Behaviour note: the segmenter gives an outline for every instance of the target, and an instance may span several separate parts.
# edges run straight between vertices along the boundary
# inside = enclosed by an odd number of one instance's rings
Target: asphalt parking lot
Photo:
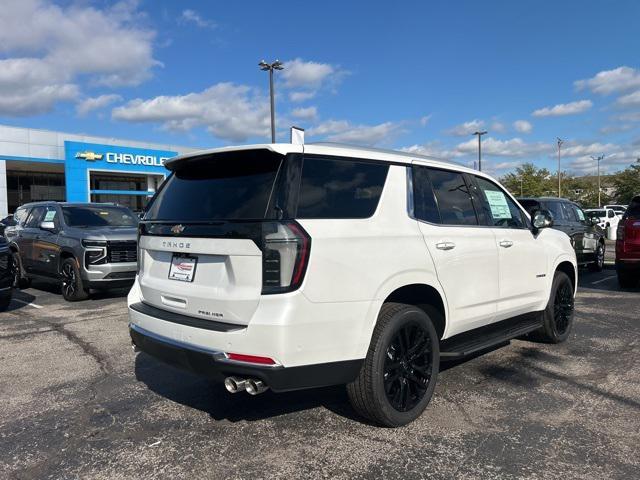
[[[55,478],[498,478],[640,478],[640,289],[620,291],[611,266],[601,273],[581,272],[575,327],[568,343],[556,346],[516,340],[508,346],[450,367],[441,373],[432,404],[419,420],[403,429],[383,429],[368,425],[355,416],[342,387],[275,395],[271,391],[256,397],[227,394],[223,387],[166,366],[145,355],[134,355],[128,339],[125,291],[99,295],[78,304],[65,303],[53,288],[41,283],[18,293],[8,312],[0,313],[0,478],[32,479]]]

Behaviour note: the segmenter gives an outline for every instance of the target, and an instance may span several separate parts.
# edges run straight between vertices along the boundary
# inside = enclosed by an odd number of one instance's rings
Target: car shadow
[[[213,419],[233,422],[244,421],[255,421],[323,407],[341,416],[361,422],[366,422],[351,408],[344,385],[280,393],[268,391],[256,396],[252,396],[245,392],[231,394],[226,391],[222,383],[215,383],[205,378],[176,368],[161,362],[141,351],[136,357],[135,364],[136,379],[144,383],[152,391],[161,396],[179,404],[205,412]]]
[[[125,287],[122,287],[110,289],[92,289],[89,298],[86,300],[99,300],[115,298],[123,298],[127,296],[131,288],[129,285]],[[61,296],[61,287],[59,283],[60,282],[37,279],[33,279],[30,288]]]
[[[630,288],[624,288],[619,286],[617,278],[616,270],[614,265],[606,265],[601,272],[592,272],[586,269],[580,269],[579,274],[579,289],[596,290],[608,292],[640,292],[640,278],[636,287]]]
[[[18,290],[14,289],[12,293],[12,300],[8,306],[3,312],[8,312],[20,310],[26,307],[30,303],[34,301],[36,297],[28,293]]]

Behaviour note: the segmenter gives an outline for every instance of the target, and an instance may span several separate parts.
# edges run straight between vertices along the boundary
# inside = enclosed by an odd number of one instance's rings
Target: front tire
[[[595,261],[589,265],[589,269],[594,272],[600,272],[604,269],[605,247],[603,243],[599,243],[597,249],[595,253]]]
[[[88,298],[89,294],[88,290],[84,285],[79,270],[77,262],[74,258],[66,258],[61,265],[61,289],[64,299],[71,302],[79,301]]]
[[[552,285],[550,297],[548,304],[543,314],[543,326],[539,332],[542,340],[551,343],[560,343],[566,341],[569,336],[573,326],[574,312],[574,287],[567,274],[561,271],[556,271]]]
[[[395,303],[384,303],[381,309],[366,358],[358,377],[347,386],[348,395],[355,410],[364,417],[382,426],[395,427],[406,425],[420,416],[428,404],[433,394],[439,369],[439,339],[431,319],[423,310],[410,305]]]

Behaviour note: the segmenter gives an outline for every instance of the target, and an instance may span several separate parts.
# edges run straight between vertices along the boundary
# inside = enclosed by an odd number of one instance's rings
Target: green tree
[[[515,172],[508,173],[500,179],[501,183],[516,197],[524,196],[525,197],[536,197],[548,195],[553,191],[557,192],[557,185],[554,189],[553,178],[554,178],[546,168],[539,168],[531,163],[526,163],[521,166],[517,167]]]
[[[635,165],[631,165],[626,169],[616,175],[613,181],[613,184],[616,190],[616,201],[623,204],[628,204],[635,195],[640,195],[640,164]]]

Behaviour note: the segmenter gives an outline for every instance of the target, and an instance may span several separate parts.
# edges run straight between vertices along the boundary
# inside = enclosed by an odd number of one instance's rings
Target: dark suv
[[[618,224],[616,246],[616,267],[618,279],[620,286],[624,288],[636,286],[640,280],[640,195],[633,198],[622,219]]]
[[[604,265],[605,251],[605,231],[601,228],[575,203],[566,199],[551,197],[541,197],[537,198],[518,198],[519,203],[532,215],[539,210],[546,210],[550,212],[553,219],[553,228],[563,231],[568,234],[575,249],[578,263],[583,266],[588,265],[591,270],[601,271]]]
[[[71,301],[86,299],[90,289],[123,287],[131,284],[135,278],[137,263],[137,228],[138,220],[134,213],[126,207],[110,204],[39,202],[24,205],[17,209],[14,216],[16,225],[7,227],[5,231],[15,266],[14,285],[23,288],[29,285],[31,279],[35,277],[59,281],[64,299]]]
[[[13,268],[12,258],[6,240],[0,236],[0,311],[4,311],[10,304],[12,295],[12,280]]]

